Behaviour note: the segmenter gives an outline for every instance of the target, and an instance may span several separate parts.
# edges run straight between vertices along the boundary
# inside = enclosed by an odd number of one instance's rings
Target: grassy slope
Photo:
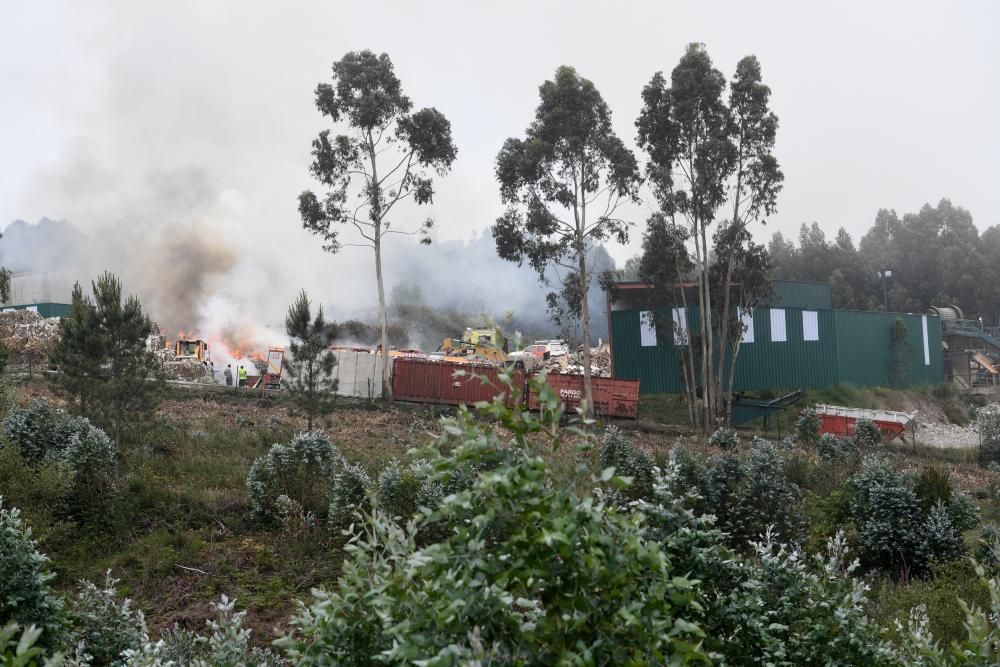
[[[208,604],[222,593],[237,598],[258,643],[266,643],[279,631],[298,600],[308,600],[310,588],[335,581],[342,559],[342,540],[320,526],[293,536],[252,522],[244,481],[251,462],[275,442],[286,441],[305,424],[279,403],[243,393],[201,394],[175,389],[164,404],[159,422],[142,447],[127,453],[124,501],[106,530],[88,533],[66,526],[42,527],[43,549],[52,557],[58,585],[68,592],[79,578],[98,579],[109,567],[156,630],[176,622],[198,629],[211,614]],[[388,409],[342,404],[323,426],[348,459],[362,464],[374,478],[390,459],[427,442],[441,410],[402,405]],[[712,449],[674,425],[686,422],[686,411],[678,396],[642,397],[639,422],[617,422],[662,465],[671,446],[681,440],[699,452]],[[980,497],[988,520],[1000,515],[992,488],[1000,485],[1000,475],[984,472],[969,461],[966,452],[892,446],[888,449],[899,466],[916,469],[928,465],[948,465],[959,484]],[[863,407],[888,407],[900,397],[880,390],[835,389],[807,394],[806,404],[824,402]],[[877,615],[888,622],[909,598],[895,588],[881,588]],[[815,492],[829,492],[830,472],[810,453],[804,453]],[[20,389],[19,401],[50,394],[46,386],[37,382]],[[922,389],[906,400],[933,393]],[[562,457],[573,448],[566,447],[554,456]],[[793,410],[784,423],[791,425]]]

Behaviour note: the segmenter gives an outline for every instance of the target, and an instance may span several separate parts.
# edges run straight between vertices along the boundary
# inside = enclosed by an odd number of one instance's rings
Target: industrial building
[[[737,356],[734,391],[750,390],[812,388],[844,384],[859,386],[889,386],[891,369],[890,330],[897,317],[902,319],[907,329],[907,342],[898,353],[905,369],[898,381],[899,385],[934,384],[944,382],[941,319],[938,315],[837,310],[832,308],[829,284],[786,281],[774,282],[775,297],[770,307],[754,309],[744,320],[747,330]],[[620,282],[609,295],[608,308],[613,377],[641,380],[641,394],[682,391],[683,384],[679,355],[686,347],[674,343],[673,331],[658,335],[648,313],[649,284]],[[675,326],[692,332],[698,329],[697,308],[668,305]]]
[[[73,283],[65,274],[58,272],[16,274],[11,277],[10,299],[0,303],[0,312],[12,310],[31,310],[46,318],[68,316],[72,299],[72,289]]]

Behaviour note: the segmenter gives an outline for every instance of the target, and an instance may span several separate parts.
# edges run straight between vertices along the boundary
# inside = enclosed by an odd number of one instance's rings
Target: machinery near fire
[[[192,358],[196,359],[200,362],[211,362],[211,355],[208,343],[199,339],[194,340],[177,340],[175,343],[175,358],[178,359]]]

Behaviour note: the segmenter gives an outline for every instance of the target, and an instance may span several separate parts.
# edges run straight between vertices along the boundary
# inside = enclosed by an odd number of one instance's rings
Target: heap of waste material
[[[155,322],[151,324],[151,332],[146,341],[146,347],[147,351],[162,355],[166,350],[166,337],[162,335],[159,327]]]
[[[60,318],[43,318],[36,312],[22,309],[0,313],[0,343],[9,351],[11,363],[27,363],[31,361],[38,362],[47,358],[54,349],[58,341],[60,326]]]
[[[168,348],[166,338],[156,323],[152,323],[151,333],[146,340],[146,350],[154,354],[161,363],[166,378],[170,380],[208,384],[216,384],[211,367],[192,357],[177,358],[173,348]]]
[[[584,371],[583,358],[584,357],[582,348],[578,348],[576,352],[566,355],[556,356],[544,361],[543,367],[547,372],[582,375]],[[609,344],[605,343],[591,349],[591,377],[611,377],[611,357]]]
[[[214,384],[211,368],[194,358],[188,358],[174,359],[171,350],[170,359],[164,358],[163,367],[167,379],[207,384]]]

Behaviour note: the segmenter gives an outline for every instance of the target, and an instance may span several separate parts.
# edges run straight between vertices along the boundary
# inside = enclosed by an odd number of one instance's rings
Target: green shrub
[[[331,526],[337,528],[346,528],[355,522],[355,513],[362,509],[365,500],[372,487],[372,482],[366,471],[360,466],[356,464],[345,464],[336,471],[332,488],[328,513],[328,521]]]
[[[862,418],[856,420],[853,441],[857,448],[862,451],[869,451],[880,447],[883,443],[883,439],[881,431],[877,425],[869,419]]]
[[[55,575],[46,569],[48,558],[38,550],[30,527],[24,523],[16,507],[5,508],[0,496],[0,627],[14,622],[26,627],[34,625],[43,630],[39,647],[53,649],[58,647],[64,635],[65,620],[62,600],[52,592],[49,583]]]
[[[653,463],[643,451],[633,446],[617,427],[610,426],[605,429],[601,442],[599,461],[602,470],[614,468],[616,477],[629,479],[628,487],[607,490],[616,498],[617,504],[624,505],[636,500],[651,498],[653,491]]]
[[[819,439],[820,429],[820,420],[818,415],[814,409],[810,408],[805,408],[800,414],[796,422],[796,437],[800,445],[807,448],[815,446]]]
[[[658,546],[643,539],[643,513],[610,512],[589,492],[580,493],[566,480],[548,483],[549,469],[543,457],[519,453],[529,434],[540,439],[558,430],[558,397],[543,395],[542,417],[493,405],[490,409],[514,434],[512,443],[504,443],[493,429],[462,410],[437,443],[425,453],[436,474],[446,482],[470,469],[491,470],[473,477],[471,486],[445,498],[430,518],[450,524],[454,529],[443,541],[419,548],[413,531],[399,526],[378,513],[365,523],[363,536],[349,545],[342,576],[332,591],[316,591],[314,602],[294,619],[295,632],[281,642],[294,665],[395,663],[444,664],[650,664],[704,657],[696,645],[701,633],[687,615],[695,613],[693,584],[671,566]]]
[[[417,512],[420,506],[436,507],[436,502],[432,505],[427,504],[428,497],[444,497],[439,487],[436,492],[428,493],[433,471],[429,465],[421,461],[415,461],[405,466],[396,460],[392,460],[379,476],[377,487],[378,506],[392,519],[401,521],[405,525]]]
[[[1000,404],[990,404],[977,410],[977,419],[981,442],[979,450],[979,461],[981,466],[986,467],[990,464],[1000,464]]]
[[[246,483],[254,515],[259,518],[275,522],[279,517],[276,502],[279,496],[284,495],[300,504],[304,511],[319,516],[325,516],[329,506],[330,495],[336,473],[346,462],[325,434],[316,431],[299,433],[289,444],[274,444],[265,455],[256,459],[249,470]]]
[[[114,587],[119,581],[112,578],[109,571],[106,575],[103,589],[88,581],[82,582],[75,598],[70,604],[69,617],[76,640],[82,642],[83,650],[90,656],[93,667],[118,664],[124,651],[139,646],[146,638],[147,632],[143,614],[132,609],[130,599],[119,600]]]
[[[853,459],[857,452],[856,444],[853,441],[839,438],[833,434],[825,433],[818,439],[816,446],[817,453],[822,461],[831,464],[843,464]]]
[[[60,458],[72,472],[73,485],[72,490],[71,515],[86,521],[106,521],[110,516],[118,491],[117,462],[114,446],[109,437],[100,429],[83,419],[68,435],[68,440],[62,449]]]
[[[49,402],[43,399],[37,399],[26,408],[13,408],[7,415],[3,422],[3,434],[7,440],[18,447],[25,459],[34,463],[42,461],[51,453],[57,428],[65,419],[65,415],[52,406]]]
[[[952,492],[949,471],[945,468],[925,467],[917,477],[915,483],[915,490],[920,501],[921,509],[928,511],[939,502],[950,503]]]
[[[864,459],[861,469],[849,482],[853,494],[852,509],[853,520],[858,530],[862,559],[867,566],[881,570],[893,576],[923,575],[931,562],[943,562],[960,557],[965,551],[961,536],[962,531],[974,527],[978,520],[978,511],[966,494],[954,494],[958,500],[951,501],[952,492],[947,477],[932,469],[925,470],[918,481],[895,470],[885,460],[870,455]],[[928,498],[934,503],[927,510],[921,501]]]
[[[43,629],[35,626],[23,627],[16,623],[9,623],[0,627],[0,662],[6,667],[35,667],[39,664],[37,660],[43,653],[43,648],[35,645],[43,633]],[[60,667],[64,664],[61,657],[53,657],[45,660],[41,667]],[[84,663],[81,667],[87,667]]]
[[[19,507],[25,520],[29,522],[41,538],[59,525],[60,519],[68,513],[67,501],[73,489],[72,471],[62,462],[48,461],[31,465],[22,455],[19,448],[10,444],[0,445],[0,488],[8,505]]]
[[[739,437],[735,430],[729,428],[721,427],[712,433],[709,439],[709,444],[724,449],[733,449],[739,446]]]

